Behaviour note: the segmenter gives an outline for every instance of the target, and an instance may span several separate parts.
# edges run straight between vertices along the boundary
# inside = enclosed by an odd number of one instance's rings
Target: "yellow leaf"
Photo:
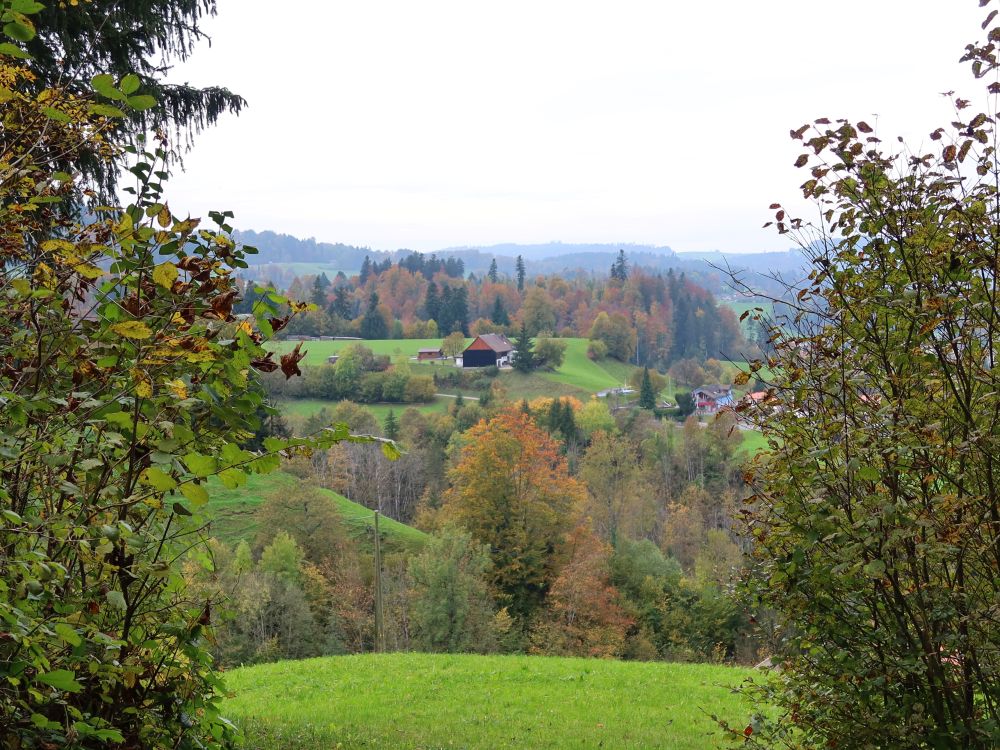
[[[50,239],[42,242],[41,246],[43,251],[48,252],[61,251],[75,254],[76,249],[72,242],[62,239]]]
[[[155,267],[152,274],[153,281],[163,287],[170,288],[176,280],[179,274],[177,267],[170,262],[166,262]]]
[[[143,371],[137,368],[131,368],[130,373],[136,384],[136,395],[141,398],[150,398],[153,394],[151,381],[148,375]]]
[[[152,332],[145,324],[140,321],[127,321],[129,322],[118,323],[111,326],[111,330],[123,337],[131,339],[146,339],[152,337]]]
[[[174,380],[166,381],[166,384],[177,399],[182,400],[187,398],[188,394],[186,385],[183,380],[176,379]]]
[[[157,221],[160,227],[165,229],[171,226],[172,218],[169,210],[167,206],[164,206],[157,216]]]
[[[80,262],[82,263],[75,265],[73,270],[78,274],[88,279],[96,279],[101,277],[105,273],[102,269],[96,266]]]

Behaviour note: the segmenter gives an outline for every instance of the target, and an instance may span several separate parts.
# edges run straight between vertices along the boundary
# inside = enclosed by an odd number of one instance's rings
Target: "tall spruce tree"
[[[187,61],[198,43],[207,38],[199,25],[206,18],[217,14],[216,0],[88,0],[84,2],[52,2],[39,5],[40,10],[31,10],[35,36],[24,44],[34,78],[32,84],[38,92],[57,86],[76,95],[90,94],[92,78],[103,74],[116,82],[130,75],[138,76],[138,86],[128,107],[120,107],[126,114],[115,130],[105,131],[105,139],[124,141],[158,129],[177,135],[182,145],[190,145],[193,135],[213,123],[224,113],[239,114],[247,102],[240,96],[221,86],[198,87],[164,82],[164,74],[174,63]],[[95,152],[79,153],[73,169],[93,179],[103,192],[114,192],[114,182],[120,173],[118,165],[99,158]]]
[[[397,440],[399,435],[399,422],[395,415],[393,410],[389,409],[383,424],[383,432],[385,437],[392,440]]]
[[[655,408],[656,404],[656,396],[649,373],[649,368],[645,367],[643,371],[643,375],[640,388],[639,404],[640,408],[651,410]]]
[[[490,316],[491,320],[496,324],[505,326],[510,324],[510,319],[507,313],[500,296],[497,296]]]
[[[497,283],[499,278],[497,263],[495,257],[491,262],[487,276],[489,280],[493,283]]]
[[[617,258],[613,263],[610,272],[611,278],[623,282],[628,279],[628,264],[624,250],[620,248]]]
[[[529,335],[526,324],[522,322],[518,338],[515,340],[515,349],[517,353],[513,365],[514,369],[519,372],[528,373],[535,369],[535,364],[532,339]]]
[[[438,288],[436,282],[431,280],[428,285],[425,297],[424,308],[427,320],[434,320],[440,325],[441,321],[439,320],[440,310],[440,299],[438,295]]]
[[[388,325],[383,315],[379,309],[379,298],[377,293],[373,291],[369,298],[368,307],[362,320],[360,327],[360,333],[363,338],[368,339],[383,339],[388,338]]]
[[[516,278],[518,291],[523,291],[525,283],[526,272],[525,269],[525,264],[522,256],[518,255],[516,259]]]

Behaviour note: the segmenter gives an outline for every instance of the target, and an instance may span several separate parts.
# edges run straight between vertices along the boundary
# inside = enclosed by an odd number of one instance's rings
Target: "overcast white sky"
[[[202,134],[168,190],[174,212],[202,215],[210,208],[234,210],[238,228],[275,231],[385,249],[550,241],[659,244],[682,251],[716,249],[737,252],[782,248],[787,244],[761,225],[771,217],[767,205],[776,200],[792,204],[806,175],[790,166],[799,152],[788,136],[789,129],[821,116],[866,118],[886,140],[899,134],[928,144],[927,132],[951,118],[941,91],[954,89],[985,105],[984,88],[957,62],[966,42],[978,39],[984,12],[974,0],[604,0],[505,0],[352,0],[299,2],[294,12],[271,0],[219,0],[219,16],[205,25],[214,40],[171,76],[197,85],[223,84],[247,97],[249,109]]]

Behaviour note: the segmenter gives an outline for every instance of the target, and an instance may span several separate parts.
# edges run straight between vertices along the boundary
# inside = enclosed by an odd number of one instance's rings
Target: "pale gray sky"
[[[748,251],[783,248],[787,243],[762,227],[772,200],[793,204],[805,173],[790,166],[799,152],[787,131],[819,116],[867,119],[887,141],[899,134],[927,145],[927,132],[952,118],[940,91],[954,89],[985,106],[984,88],[957,62],[966,42],[979,39],[984,12],[974,0],[616,0],[506,0],[375,0],[297,3],[294,13],[269,0],[219,0],[219,16],[205,25],[214,40],[171,76],[174,81],[225,85],[249,99],[249,109],[202,134],[168,191],[174,211],[202,215],[210,208],[234,210],[238,228],[275,231],[385,249],[548,241],[668,244],[678,250]]]

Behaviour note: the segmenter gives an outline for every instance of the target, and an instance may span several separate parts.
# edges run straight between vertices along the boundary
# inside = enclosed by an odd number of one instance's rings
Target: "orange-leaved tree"
[[[563,535],[572,528],[585,497],[584,487],[569,475],[566,459],[559,453],[557,443],[526,415],[515,409],[473,426],[466,434],[466,442],[457,465],[449,472],[450,487],[444,497],[444,514],[466,527],[476,540],[490,546],[493,568],[490,575],[495,597],[515,616],[524,619],[537,609],[558,573]]]
[[[621,593],[611,584],[609,566],[612,548],[597,537],[588,523],[581,523],[566,536],[566,545],[569,559],[552,585],[545,610],[533,625],[531,633],[532,650],[550,654],[599,657],[613,657],[620,656],[625,643],[627,631],[634,621],[623,607]]]

